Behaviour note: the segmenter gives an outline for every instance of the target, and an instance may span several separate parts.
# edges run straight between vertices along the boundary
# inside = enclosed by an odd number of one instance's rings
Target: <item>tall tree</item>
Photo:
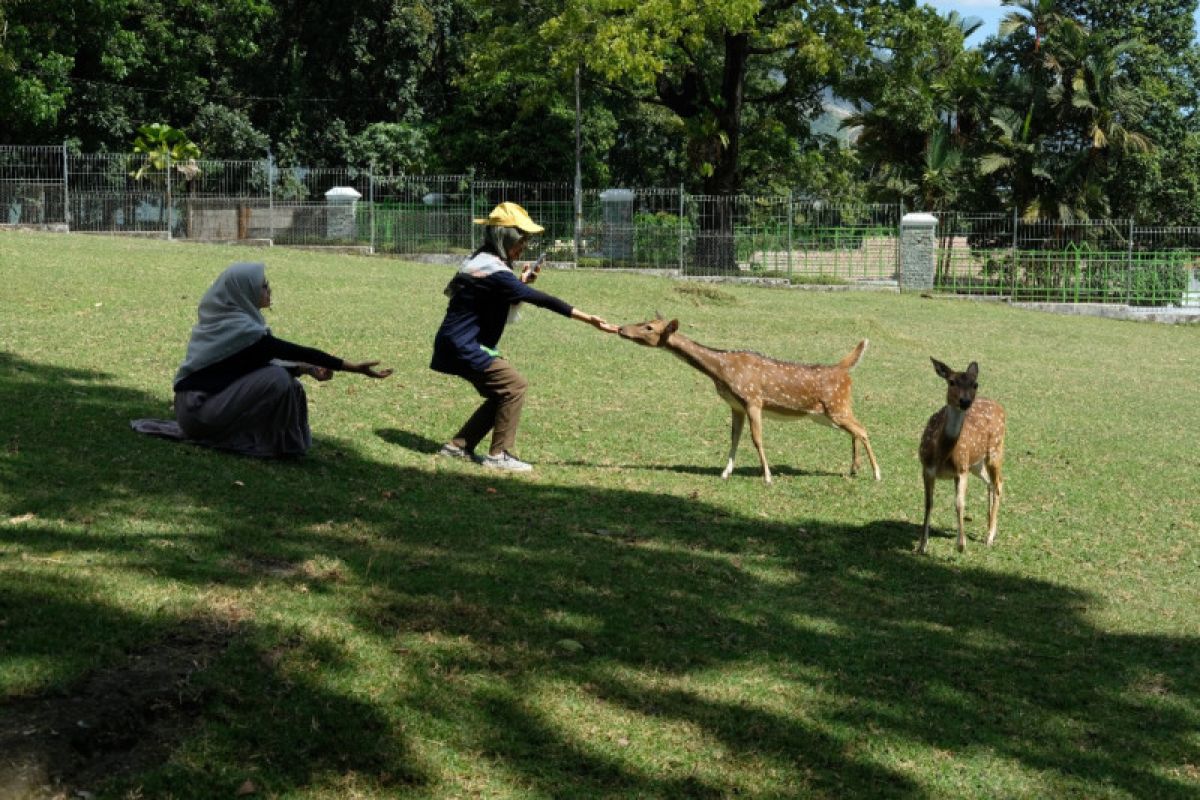
[[[458,26],[470,24],[463,16],[465,4],[459,0],[319,0],[273,0],[272,29],[260,45],[260,55],[245,64],[238,78],[248,94],[259,98],[250,119],[269,133],[283,161],[340,164],[372,123],[401,123],[421,128],[427,121],[425,104],[440,108],[448,103],[443,95],[456,54]]]
[[[1015,8],[1001,20],[998,39],[989,44],[988,57],[995,83],[993,95],[995,105],[982,149],[979,174],[991,182],[994,193],[1008,207],[1014,206],[1026,217],[1074,217],[1080,215],[1079,198],[1071,192],[1079,145],[1079,136],[1064,124],[1063,88],[1070,83],[1069,69],[1081,58],[1081,42],[1086,42],[1086,32],[1076,20],[1062,13],[1056,0],[1004,0],[1003,5]]]
[[[260,0],[197,0],[187,3],[158,0],[9,0],[5,8],[7,21],[4,46],[10,69],[0,68],[0,116],[11,141],[42,144],[72,138],[85,150],[123,150],[138,126],[161,120],[185,127],[205,103],[237,92],[229,72],[237,63],[255,54],[256,35],[270,8]]]
[[[1145,40],[1117,38],[1115,31],[1092,28],[1090,20],[1075,18],[1073,5],[1052,0],[1004,0],[1015,9],[1002,22],[999,39],[989,44],[989,61],[999,79],[996,86],[997,109],[980,172],[1026,216],[1066,218],[1110,217],[1123,200],[1113,181],[1125,159],[1143,160],[1151,155],[1156,132],[1146,124],[1148,112],[1153,106],[1153,83],[1136,76],[1137,53],[1146,50]]]
[[[893,202],[898,200],[927,209],[943,206],[956,190],[965,169],[964,144],[983,118],[986,93],[981,53],[965,49],[965,39],[978,27],[954,13],[942,17],[928,7],[884,14],[873,32],[874,58],[840,81],[839,90],[855,100],[857,110],[842,122],[842,127],[857,130],[856,149],[870,173],[872,196]]]
[[[1200,208],[1195,204],[1193,188],[1197,178],[1189,167],[1194,163],[1195,141],[1200,129],[1200,47],[1196,42],[1195,17],[1198,0],[1141,0],[1137,3],[1099,3],[1082,0],[1061,0],[1061,8],[1084,22],[1094,36],[1110,47],[1122,44],[1115,63],[1124,95],[1137,99],[1137,129],[1155,145],[1146,152],[1130,148],[1121,153],[1110,152],[1103,186],[1114,214],[1137,217],[1161,225],[1200,225]],[[1129,128],[1130,114],[1118,112],[1115,121]],[[1179,202],[1164,202],[1164,198],[1178,198]]]
[[[626,102],[662,107],[680,121],[690,173],[698,177],[696,188],[709,197],[736,194],[746,184],[742,156],[747,106],[758,104],[775,110],[755,119],[781,119],[789,127],[814,115],[821,107],[822,92],[842,70],[868,54],[866,29],[883,4],[881,0],[840,3],[835,0],[730,0],[720,3],[679,3],[672,0],[566,0],[530,4],[533,26],[517,29],[483,23],[486,36],[477,43],[476,70],[492,74],[519,50],[535,48],[563,78],[580,63],[592,79]],[[701,240],[710,244],[696,256],[708,268],[733,269],[732,205],[714,200],[701,208]],[[518,36],[497,35],[512,29]]]

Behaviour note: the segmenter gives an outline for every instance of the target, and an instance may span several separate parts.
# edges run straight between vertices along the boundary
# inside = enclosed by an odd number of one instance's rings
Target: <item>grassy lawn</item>
[[[532,385],[516,453],[537,465],[532,477],[501,476],[432,455],[477,403],[470,387],[426,368],[450,268],[373,258],[60,235],[0,234],[0,798],[74,793],[117,798],[618,797],[1197,798],[1200,785],[1200,329],[1048,315],[991,304],[871,293],[698,286],[642,275],[546,271],[540,287],[614,322],[640,321],[660,310],[698,342],[805,362],[835,362],[866,336],[872,344],[855,371],[855,413],[870,431],[884,479],[848,478],[849,437],[821,426],[767,420],[765,441],[776,484],[764,486],[747,432],[734,476],[721,482],[730,415],[706,378],[680,361],[533,308],[502,344]],[[300,462],[261,462],[134,435],[129,419],[169,416],[170,388],[201,294],[228,261],[266,259],[276,302],[267,319],[277,335],[355,359],[379,358],[397,374],[382,383],[345,375],[307,387],[316,448]],[[982,393],[1008,409],[1006,490],[995,548],[984,547],[986,490],[972,477],[966,554],[955,553],[952,486],[940,482],[928,557],[914,556],[922,512],[916,446],[925,421],[945,397],[929,355],[960,369],[977,359]]]

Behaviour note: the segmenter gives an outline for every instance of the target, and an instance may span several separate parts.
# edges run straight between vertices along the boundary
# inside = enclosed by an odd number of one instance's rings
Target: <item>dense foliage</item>
[[[580,74],[583,174],[586,184],[681,185],[704,194],[789,191],[826,200],[903,200],[909,207],[1005,210],[1064,219],[1129,216],[1155,224],[1200,224],[1195,198],[1200,178],[1200,125],[1195,118],[1200,62],[1193,21],[1197,0],[1151,0],[1136,4],[1100,4],[1078,0],[1004,0],[1010,11],[999,32],[980,47],[965,46],[976,21],[939,13],[912,0],[745,0],[681,5],[671,0],[541,0],[513,5],[464,0],[9,0],[0,7],[0,142],[128,152],[139,127],[159,122],[185,132],[207,158],[262,158],[270,151],[281,163],[367,164],[387,173],[454,172],[527,180],[570,180],[575,170],[576,71]]]

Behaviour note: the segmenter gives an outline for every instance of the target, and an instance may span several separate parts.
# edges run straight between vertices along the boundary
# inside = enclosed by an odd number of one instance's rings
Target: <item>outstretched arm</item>
[[[375,366],[380,363],[379,360],[363,362],[354,362],[343,360],[341,368],[342,371],[353,372],[364,375],[371,378],[382,379],[389,376],[393,373],[393,369],[374,369]]]
[[[571,314],[571,318],[592,325],[603,332],[616,334],[619,327],[609,323],[600,317],[586,313],[578,308],[573,308]]]

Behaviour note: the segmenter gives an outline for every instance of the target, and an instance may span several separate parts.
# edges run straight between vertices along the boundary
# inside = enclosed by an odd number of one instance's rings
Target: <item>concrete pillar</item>
[[[606,259],[615,260],[628,260],[634,257],[635,229],[633,216],[635,196],[633,190],[618,188],[609,188],[600,193],[599,197],[602,205],[603,227],[603,253]]]
[[[363,195],[351,187],[333,187],[325,193],[327,206],[326,235],[328,239],[346,242],[356,241],[357,235],[356,216],[356,203]]]
[[[1200,308],[1200,269],[1192,269],[1188,271],[1188,284],[1183,296],[1182,305],[1187,308]]]
[[[901,291],[927,291],[933,289],[935,272],[937,219],[934,215],[925,213],[908,213],[901,219],[901,242],[900,287]]]

